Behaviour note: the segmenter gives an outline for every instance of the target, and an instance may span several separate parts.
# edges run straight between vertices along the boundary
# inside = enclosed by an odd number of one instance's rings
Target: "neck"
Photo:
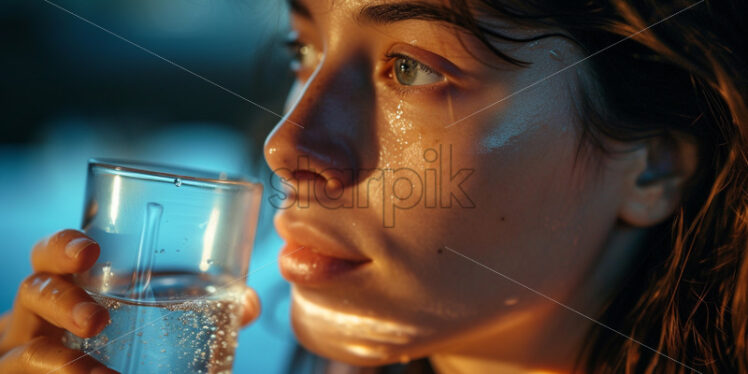
[[[487,372],[514,374],[560,374],[573,372],[589,329],[596,325],[595,321],[606,300],[614,291],[642,243],[645,234],[644,230],[617,225],[608,238],[601,256],[592,262],[591,270],[585,275],[572,295],[562,300],[553,301],[546,298],[540,298],[536,306],[517,315],[502,319],[488,328],[482,327],[481,331],[461,340],[463,343],[446,352],[435,354],[429,358],[436,372],[440,374],[453,374]]]
[[[429,359],[438,374],[454,374],[492,372],[509,374],[550,373],[559,374],[572,372],[575,359],[582,346],[586,332],[590,326],[591,322],[574,314],[551,302],[541,303],[535,309],[514,318],[508,325],[494,331],[483,331],[480,337],[474,337],[470,339],[473,343],[468,343],[448,353],[432,355]]]
[[[489,362],[469,357],[447,356],[432,356],[430,359],[432,365],[436,372],[440,374],[449,373],[479,373],[484,372],[510,374],[556,374],[562,372],[556,371],[552,371],[540,369],[533,369],[526,367],[511,364],[496,362]]]

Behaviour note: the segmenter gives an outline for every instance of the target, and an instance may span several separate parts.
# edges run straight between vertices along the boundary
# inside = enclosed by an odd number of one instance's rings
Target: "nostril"
[[[308,170],[296,170],[292,172],[292,178],[299,181],[304,180],[313,180],[317,178],[321,178],[322,177],[318,174]]]

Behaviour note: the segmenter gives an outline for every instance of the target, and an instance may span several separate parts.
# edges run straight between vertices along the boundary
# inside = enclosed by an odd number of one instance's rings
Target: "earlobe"
[[[644,185],[635,185],[631,190],[629,194],[624,201],[619,212],[619,218],[623,221],[632,226],[639,227],[647,227],[655,225],[663,221],[673,213],[678,205],[681,201],[682,193],[681,188],[683,180],[678,177],[668,177],[662,178],[655,182]]]
[[[645,166],[639,168],[634,178],[627,178],[626,194],[623,198],[619,211],[619,217],[623,222],[636,227],[648,227],[658,224],[670,217],[681,203],[686,183],[693,175],[696,169],[698,161],[695,142],[686,138],[673,135],[666,138],[651,139],[646,146],[646,161]]]

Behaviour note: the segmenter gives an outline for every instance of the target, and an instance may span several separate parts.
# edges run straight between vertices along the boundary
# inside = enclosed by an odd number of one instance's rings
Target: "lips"
[[[293,243],[287,243],[283,248],[280,254],[279,263],[282,276],[290,282],[310,285],[323,283],[334,280],[342,276],[359,268],[370,261],[354,261],[328,256],[317,252],[314,248],[297,245]]]
[[[293,283],[309,285],[315,285],[342,280],[347,275],[363,267],[372,260],[358,253],[349,246],[345,246],[339,241],[323,233],[312,225],[299,222],[288,223],[280,214],[275,221],[277,230],[286,243],[280,254],[279,263],[281,273],[284,278]]]

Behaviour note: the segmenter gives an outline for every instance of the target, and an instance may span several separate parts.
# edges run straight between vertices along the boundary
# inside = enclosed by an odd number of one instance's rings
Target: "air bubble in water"
[[[147,334],[138,329],[132,333],[135,339],[108,345],[105,338],[100,341],[73,337],[75,346],[100,359],[108,357],[130,359],[137,363],[139,368],[153,368],[164,362],[163,369],[158,372],[229,373],[234,360],[233,351],[236,346],[237,333],[240,316],[231,310],[237,310],[241,292],[230,289],[225,290],[214,285],[203,285],[197,289],[194,281],[190,281],[188,286],[184,291],[190,295],[211,297],[188,300],[167,301],[157,305],[123,304],[119,310],[109,309],[116,324],[108,326],[105,332],[117,337],[132,329],[132,319],[148,321],[161,314],[160,310],[167,310],[177,314],[159,320],[159,327]],[[140,352],[133,352],[127,348],[129,344],[143,345]],[[107,300],[117,300],[101,296],[101,303],[108,305]],[[143,309],[148,310],[148,314],[140,315]],[[206,292],[210,288],[215,289],[215,293]],[[161,285],[157,280],[154,284]],[[174,330],[173,334],[166,333]]]
[[[176,187],[180,187],[182,185],[182,181],[181,178],[175,178],[173,183]]]

